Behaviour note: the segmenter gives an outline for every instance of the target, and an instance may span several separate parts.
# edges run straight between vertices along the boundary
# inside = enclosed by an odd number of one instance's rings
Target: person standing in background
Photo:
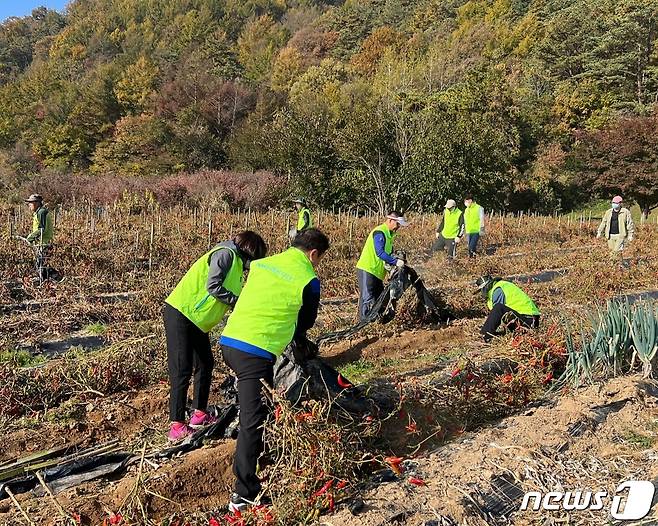
[[[456,246],[460,241],[464,233],[464,216],[461,210],[457,208],[456,201],[452,199],[448,199],[446,203],[443,217],[437,228],[436,235],[436,240],[432,247],[432,252],[440,250],[446,250],[448,260],[451,261],[456,257]]]
[[[611,208],[606,211],[597,232],[597,239],[604,235],[607,240],[609,248],[613,254],[621,253],[628,243],[633,240],[635,232],[635,227],[632,219],[630,210],[622,206],[623,200],[621,196],[616,196],[612,199]]]
[[[469,257],[474,258],[477,254],[477,249],[480,238],[485,232],[485,212],[483,207],[476,203],[470,195],[465,197],[464,202],[465,207],[464,214],[464,221],[465,231],[468,247]]]

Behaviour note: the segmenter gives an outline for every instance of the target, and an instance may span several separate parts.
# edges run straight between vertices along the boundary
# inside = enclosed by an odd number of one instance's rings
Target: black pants
[[[481,333],[484,337],[485,341],[490,341],[492,337],[498,334],[497,330],[505,318],[504,328],[502,332],[512,331],[520,326],[531,329],[535,329],[539,327],[540,316],[522,315],[502,304],[495,304],[481,329]]]
[[[357,277],[359,289],[359,316],[360,320],[364,319],[377,299],[384,290],[384,286],[383,281],[379,279],[375,276],[361,269],[357,269]]]
[[[52,251],[52,245],[44,245],[36,247],[35,265],[38,277],[41,282],[51,279],[58,281],[62,278],[60,275],[55,269],[51,268],[49,264]]]
[[[184,422],[190,379],[194,373],[194,389],[193,408],[203,410],[207,408],[211,384],[214,361],[208,334],[202,331],[180,312],[168,304],[165,304],[163,312],[167,345],[169,379],[170,383],[170,421],[175,422]]]
[[[269,386],[273,386],[273,374],[274,360],[267,359],[228,347],[222,345],[222,355],[225,363],[234,372],[237,377],[238,401],[240,405],[239,420],[240,425],[234,460],[233,471],[236,477],[235,492],[242,497],[249,500],[254,500],[260,492],[262,486],[256,473],[258,459],[263,450],[263,425],[267,417],[268,409],[263,392],[263,386],[261,379]]]
[[[431,248],[432,253],[436,252],[440,250],[445,250],[447,253],[447,258],[451,260],[456,257],[456,249],[457,245],[454,238],[452,239],[445,239],[441,233],[434,243]]]

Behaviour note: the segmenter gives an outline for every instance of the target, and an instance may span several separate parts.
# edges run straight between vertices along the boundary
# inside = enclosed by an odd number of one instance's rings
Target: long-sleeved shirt
[[[305,287],[302,294],[302,305],[299,310],[297,324],[294,339],[297,341],[304,341],[306,337],[306,333],[315,323],[317,316],[320,303],[321,287],[320,282],[318,278],[314,278]]]
[[[52,239],[52,218],[49,223],[49,209],[41,205],[34,213],[37,220],[36,227],[27,237],[27,241],[31,243],[40,242],[43,240],[44,244],[48,244]]]
[[[385,247],[386,241],[384,233],[379,231],[375,231],[373,235],[373,241],[375,249],[376,255],[386,263],[393,266],[397,264],[397,259],[386,252]]]
[[[224,287],[223,283],[231,268],[233,263],[233,252],[226,250],[218,250],[212,254],[209,263],[209,270],[206,287],[208,293],[219,301],[233,307],[239,297]],[[226,241],[219,244],[220,246],[232,249],[240,257],[240,252],[236,245],[231,241]]]
[[[502,288],[499,287],[494,290],[492,297],[492,301],[494,305],[499,304],[505,305],[505,295],[502,289]]]
[[[629,210],[625,208],[621,208],[618,213],[618,233],[621,238],[626,239],[632,239],[634,237],[635,227]],[[606,212],[598,229],[598,235],[605,235],[606,239],[609,239],[612,234],[611,229],[613,210],[611,207]]]

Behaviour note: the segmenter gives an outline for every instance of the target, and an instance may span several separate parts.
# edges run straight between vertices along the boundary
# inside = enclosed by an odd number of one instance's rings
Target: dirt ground
[[[559,522],[577,523],[577,517],[568,518],[565,512],[550,512],[517,511],[521,501],[512,502],[509,513],[499,514],[488,512],[481,495],[492,494],[492,478],[504,476],[524,491],[614,490],[619,483],[626,480],[655,480],[658,476],[658,457],[653,446],[658,428],[658,392],[655,384],[649,384],[637,377],[620,378],[561,397],[554,406],[549,405],[531,409],[475,433],[465,435],[420,458],[409,460],[407,473],[395,481],[366,487],[362,495],[366,508],[355,516],[345,507],[321,522],[325,525],[381,526],[396,523],[412,526],[436,524],[482,524],[489,523],[540,524],[549,519]],[[609,523],[605,512],[584,512],[596,523]],[[599,424],[594,417],[601,407],[607,407],[610,411]],[[417,486],[407,482],[410,475],[425,480],[426,486]],[[654,518],[658,521],[657,509],[652,511]]]

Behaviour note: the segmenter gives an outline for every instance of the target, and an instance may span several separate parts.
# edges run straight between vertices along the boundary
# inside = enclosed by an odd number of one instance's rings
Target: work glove
[[[627,238],[628,243],[629,242],[632,242],[634,238],[634,236],[633,235],[629,235]]]
[[[405,266],[405,262],[401,259],[397,259],[396,262],[396,267],[400,268]]]

